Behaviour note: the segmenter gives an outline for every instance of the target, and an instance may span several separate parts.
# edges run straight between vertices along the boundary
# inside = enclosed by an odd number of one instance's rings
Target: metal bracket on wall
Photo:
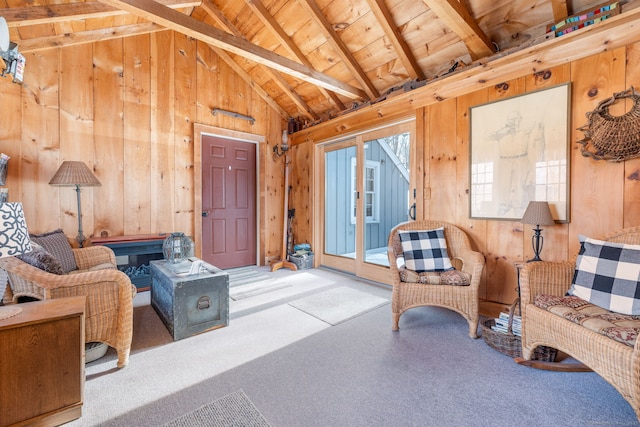
[[[253,117],[234,112],[226,110],[215,108],[211,111],[212,115],[216,116],[218,113],[236,118],[242,119],[250,121],[250,124],[253,125],[255,121]]]

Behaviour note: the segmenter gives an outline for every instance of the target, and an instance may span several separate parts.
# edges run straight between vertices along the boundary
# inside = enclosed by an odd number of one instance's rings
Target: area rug
[[[168,423],[164,424],[164,427],[200,427],[204,426],[217,427],[270,427],[270,425],[241,389],[203,406]]]
[[[252,297],[276,290],[291,286],[291,284],[278,281],[274,278],[273,274],[265,272],[265,270],[255,266],[249,266],[225,270],[229,275],[229,286],[230,288],[229,297],[235,301]]]
[[[245,267],[241,267],[223,270],[229,275],[229,282],[230,288],[267,280],[271,280],[273,276],[255,266],[249,266]]]
[[[336,325],[389,303],[388,299],[366,292],[347,287],[338,287],[324,291],[290,302],[289,305],[332,325]]]

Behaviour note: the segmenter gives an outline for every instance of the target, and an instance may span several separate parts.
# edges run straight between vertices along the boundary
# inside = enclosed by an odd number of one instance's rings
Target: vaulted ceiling
[[[21,53],[171,29],[205,42],[285,118],[293,117],[308,125],[332,118],[392,95],[397,91],[411,90],[444,75],[454,73],[473,64],[529,46],[544,37],[548,26],[568,16],[598,6],[603,1],[583,0],[194,0],[122,0],[76,1],[0,0],[0,13],[9,25],[11,41],[16,43]],[[635,7],[640,0],[620,1],[621,8]]]

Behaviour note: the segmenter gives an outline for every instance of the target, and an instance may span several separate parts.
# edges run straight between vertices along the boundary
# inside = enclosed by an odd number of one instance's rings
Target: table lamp
[[[82,223],[81,200],[81,186],[101,186],[101,184],[86,164],[80,161],[64,161],[51,179],[48,185],[57,186],[76,186],[78,213],[78,235],[75,237],[82,249],[83,243],[86,239],[83,234]]]
[[[521,221],[522,223],[535,225],[534,234],[532,237],[532,244],[534,252],[534,257],[526,262],[538,261],[542,261],[539,255],[543,246],[543,238],[541,234],[542,229],[540,229],[540,225],[551,225],[555,224],[553,217],[552,217],[548,202],[542,201],[531,201],[527,207]]]
[[[30,252],[32,248],[22,206],[20,202],[8,202],[4,203],[0,203],[0,258],[10,257]],[[0,320],[13,316],[21,312],[23,309],[15,305],[9,305],[7,306],[0,306]],[[0,297],[4,296],[8,279],[7,273],[4,269],[0,269]]]

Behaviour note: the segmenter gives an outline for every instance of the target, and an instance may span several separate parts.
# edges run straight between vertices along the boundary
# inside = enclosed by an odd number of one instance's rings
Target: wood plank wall
[[[450,221],[460,226],[470,234],[475,247],[485,255],[486,266],[482,283],[481,299],[506,304],[512,303],[517,294],[517,277],[514,262],[530,259],[533,255],[531,240],[533,227],[512,221],[469,220],[469,108],[474,106],[571,81],[570,190],[570,223],[544,227],[544,244],[542,258],[549,261],[568,260],[578,251],[578,235],[582,234],[597,238],[622,228],[640,225],[640,158],[616,164],[583,157],[576,142],[583,138],[583,133],[576,129],[586,123],[585,113],[594,109],[600,101],[632,86],[640,87],[640,42],[509,81],[435,104],[416,109],[416,151],[417,163],[411,166],[417,173],[418,194],[424,197],[417,199],[417,217]],[[293,232],[297,236],[310,236],[312,230],[311,223],[300,218],[310,218],[313,195],[296,194],[296,219]],[[306,159],[312,155],[313,141],[294,145],[295,158]],[[307,178],[310,163],[303,161],[303,170],[294,165],[294,182]],[[351,129],[358,128],[358,123],[350,123],[347,118],[335,128]],[[622,114],[629,106],[615,105],[612,113]]]
[[[280,165],[271,158],[272,144],[278,144],[284,122],[256,93],[203,43],[170,31],[30,53],[26,55],[25,80],[23,85],[12,84],[10,78],[0,79],[0,100],[2,107],[0,118],[0,151],[10,155],[8,179],[9,200],[23,202],[30,231],[36,233],[62,228],[69,237],[77,235],[77,203],[73,187],[50,187],[48,182],[63,160],[82,160],[93,170],[103,186],[82,188],[83,229],[86,237],[163,233],[180,231],[193,236],[195,222],[201,217],[194,209],[194,123],[265,136],[267,142],[259,149],[261,173],[259,193],[264,203],[260,210],[262,228],[261,263],[279,258],[281,237],[282,185],[283,176]],[[223,115],[211,115],[212,108],[221,108],[254,117],[255,123]]]
[[[194,180],[193,123],[197,123],[266,136],[267,142],[260,152],[261,178],[261,262],[279,259],[282,217],[282,165],[271,158],[272,146],[277,143],[283,123],[278,115],[202,43],[168,31],[146,35],[27,54],[24,86],[11,83],[9,79],[0,79],[0,151],[11,156],[7,185],[10,200],[23,202],[31,232],[41,232],[60,227],[71,237],[77,233],[77,209],[74,189],[50,187],[48,181],[63,160],[83,160],[95,171],[103,187],[82,189],[84,235],[146,234],[176,231],[192,234],[198,216],[194,211]],[[510,304],[516,294],[516,272],[512,262],[530,258],[532,228],[516,222],[468,219],[469,151],[468,107],[566,82],[572,83],[571,116],[571,223],[545,227],[543,260],[565,260],[577,253],[577,234],[600,237],[620,228],[640,225],[640,159],[620,163],[598,162],[581,156],[576,141],[583,137],[577,128],[586,122],[585,113],[594,109],[600,101],[633,85],[640,88],[640,42],[553,68],[548,74],[536,73],[417,110],[416,154],[419,189],[418,217],[451,220],[469,232],[476,247],[484,253],[487,261],[481,296],[487,300]],[[294,239],[313,243],[313,143],[304,143],[292,147],[291,208],[295,208]],[[255,123],[209,113],[215,106],[256,117]]]

